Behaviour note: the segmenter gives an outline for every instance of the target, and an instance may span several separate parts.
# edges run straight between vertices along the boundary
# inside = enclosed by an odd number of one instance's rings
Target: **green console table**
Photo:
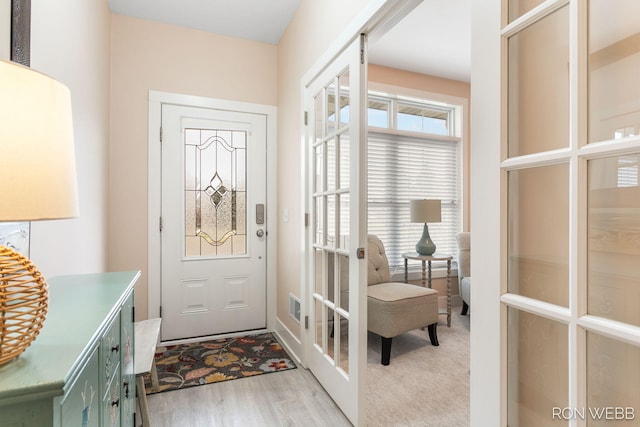
[[[134,328],[133,288],[141,272],[131,271],[54,277],[48,281],[50,298],[48,312],[43,328],[32,344],[16,359],[0,367],[0,427],[20,427],[43,426],[66,427],[133,426],[135,417]]]

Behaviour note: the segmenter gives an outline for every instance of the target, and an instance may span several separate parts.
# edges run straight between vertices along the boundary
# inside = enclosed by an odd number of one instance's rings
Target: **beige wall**
[[[137,318],[146,318],[148,310],[147,256],[148,226],[147,208],[148,144],[148,91],[152,90],[270,105],[277,104],[277,46],[217,35],[209,33],[112,14],[111,25],[111,59],[112,63],[111,86],[111,119],[109,211],[109,270],[140,269],[143,274],[136,287]]]
[[[470,97],[470,83],[458,81],[406,71],[374,64],[370,64],[368,70],[368,78],[370,82],[374,82],[406,88],[461,98],[468,101]]]
[[[71,92],[78,178],[80,215],[77,219],[33,222],[31,232],[31,258],[46,277],[64,274],[98,272],[106,270],[107,248],[107,154],[109,138],[109,89],[110,11],[106,1],[67,0],[62,7],[59,2],[32,2],[31,43],[31,67],[55,78],[68,86]]]

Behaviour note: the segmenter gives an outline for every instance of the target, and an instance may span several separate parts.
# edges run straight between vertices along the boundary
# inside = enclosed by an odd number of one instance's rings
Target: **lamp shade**
[[[410,201],[410,218],[411,222],[428,223],[441,222],[441,200],[426,200],[414,200]]]
[[[0,60],[0,221],[24,221],[78,217],[78,200],[70,92],[66,86],[47,76],[15,63]]]

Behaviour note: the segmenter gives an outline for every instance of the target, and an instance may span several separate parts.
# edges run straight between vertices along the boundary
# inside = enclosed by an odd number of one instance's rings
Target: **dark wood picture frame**
[[[10,20],[11,24],[9,45],[10,60],[28,67],[30,66],[30,40],[31,0],[11,0]],[[0,245],[9,247],[21,253],[27,257],[30,257],[30,222],[12,222],[8,223],[0,223]]]
[[[11,0],[11,35],[10,58],[13,61],[26,66],[30,66],[30,49],[31,5],[31,0]]]

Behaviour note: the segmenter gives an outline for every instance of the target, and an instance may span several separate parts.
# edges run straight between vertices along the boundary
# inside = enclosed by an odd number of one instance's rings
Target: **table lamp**
[[[0,184],[0,221],[26,221],[71,218],[78,215],[78,201],[70,92],[67,87],[49,77],[16,63],[0,60]],[[48,307],[48,293],[46,280],[29,259],[8,247],[0,246],[0,366],[16,358],[33,342],[43,325]]]
[[[416,252],[420,255],[434,255],[436,248],[436,246],[431,239],[429,234],[428,227],[428,222],[441,222],[441,200],[424,200],[414,200],[410,201],[410,218],[411,222],[415,222],[424,223],[423,233],[420,239],[416,245]]]

